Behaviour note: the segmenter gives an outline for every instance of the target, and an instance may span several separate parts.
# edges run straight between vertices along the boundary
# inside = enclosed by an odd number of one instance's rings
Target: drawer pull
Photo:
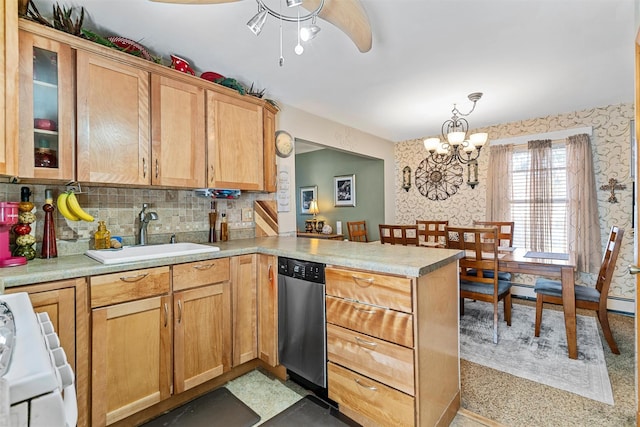
[[[126,276],[120,277],[120,280],[124,282],[136,282],[143,279],[143,278],[147,277],[149,273],[142,273],[144,274],[140,274],[133,276]]]
[[[164,323],[164,327],[166,328],[168,324],[168,305],[166,302],[164,305],[164,316],[165,318]]]
[[[377,312],[377,310],[372,310],[368,309],[360,308],[356,306],[355,309],[355,310],[368,314],[376,314]]]
[[[357,285],[363,287],[367,287],[373,284],[374,280],[374,278],[364,278],[353,275],[352,274],[352,278]]]
[[[212,264],[201,264],[193,266],[194,269],[201,270],[207,270],[215,266],[215,263],[210,263]]]
[[[377,347],[377,343],[365,340],[357,336],[355,336],[355,339],[358,344],[362,346],[362,345],[369,346],[374,348]]]
[[[358,378],[355,378],[354,380],[356,383],[357,384],[362,387],[368,389],[372,391],[377,391],[377,387],[373,386],[368,386],[361,383]]]

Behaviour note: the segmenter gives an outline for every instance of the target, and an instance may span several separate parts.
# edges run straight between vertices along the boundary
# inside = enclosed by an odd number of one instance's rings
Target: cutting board
[[[261,200],[255,201],[254,208],[255,224],[256,222],[255,237],[278,236],[278,223],[277,204],[276,200]]]

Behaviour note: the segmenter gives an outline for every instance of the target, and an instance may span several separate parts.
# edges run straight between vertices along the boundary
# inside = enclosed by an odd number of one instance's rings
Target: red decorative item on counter
[[[57,257],[57,250],[55,230],[53,219],[53,212],[54,210],[52,194],[52,190],[47,189],[45,192],[45,205],[43,205],[43,210],[45,213],[44,227],[41,253],[41,258],[53,258]]]

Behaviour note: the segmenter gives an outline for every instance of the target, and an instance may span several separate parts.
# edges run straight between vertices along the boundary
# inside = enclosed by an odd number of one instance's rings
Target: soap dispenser
[[[99,221],[98,229],[95,233],[94,237],[95,245],[95,249],[110,249],[110,233],[106,227],[105,221]]]

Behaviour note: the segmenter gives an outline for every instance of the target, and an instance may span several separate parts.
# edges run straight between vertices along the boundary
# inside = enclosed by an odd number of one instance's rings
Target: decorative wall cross
[[[611,193],[608,199],[608,202],[612,203],[616,203],[618,202],[617,198],[615,194],[615,190],[622,190],[626,189],[626,185],[620,184],[618,184],[618,180],[614,178],[610,178],[608,182],[610,183],[607,185],[603,185],[599,188],[602,190],[610,191]]]

